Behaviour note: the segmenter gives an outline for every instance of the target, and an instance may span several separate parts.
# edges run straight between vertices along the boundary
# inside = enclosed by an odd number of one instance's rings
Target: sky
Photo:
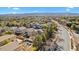
[[[0,7],[0,14],[17,14],[30,13],[79,13],[79,7]]]

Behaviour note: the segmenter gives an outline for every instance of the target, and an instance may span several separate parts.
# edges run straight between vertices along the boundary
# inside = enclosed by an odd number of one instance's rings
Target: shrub
[[[12,34],[12,31],[6,31],[5,34]]]
[[[34,51],[37,51],[37,47],[32,47],[33,52]]]

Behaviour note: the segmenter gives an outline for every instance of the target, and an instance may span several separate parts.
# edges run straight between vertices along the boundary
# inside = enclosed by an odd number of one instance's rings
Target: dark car
[[[25,32],[23,36],[27,38],[29,38],[29,36],[28,32]]]
[[[32,45],[33,41],[32,40],[28,38],[29,39],[25,39],[25,42],[24,40],[26,47],[28,44],[28,46]]]

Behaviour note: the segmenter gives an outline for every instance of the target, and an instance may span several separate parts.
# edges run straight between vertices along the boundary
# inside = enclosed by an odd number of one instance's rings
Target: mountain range
[[[23,14],[0,14],[0,16],[79,16],[79,13],[25,13]]]

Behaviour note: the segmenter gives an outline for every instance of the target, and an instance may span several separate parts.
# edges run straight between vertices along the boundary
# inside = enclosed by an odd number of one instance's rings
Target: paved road
[[[58,32],[62,35],[60,35],[64,41],[62,43],[63,48],[65,51],[69,51],[71,47],[71,42],[70,44],[71,40],[70,42],[70,37],[68,32],[61,24],[59,28],[61,31]]]
[[[56,23],[57,23],[59,31],[60,36],[64,41],[59,43],[59,45],[63,47],[64,51],[70,51],[71,47],[71,42],[70,44],[71,41],[70,36],[68,32],[65,28],[66,27],[64,27],[58,23],[59,22],[52,20]]]
[[[20,44],[16,41],[14,42],[12,42],[4,46],[0,47],[0,51],[12,51],[18,47],[19,45]]]

